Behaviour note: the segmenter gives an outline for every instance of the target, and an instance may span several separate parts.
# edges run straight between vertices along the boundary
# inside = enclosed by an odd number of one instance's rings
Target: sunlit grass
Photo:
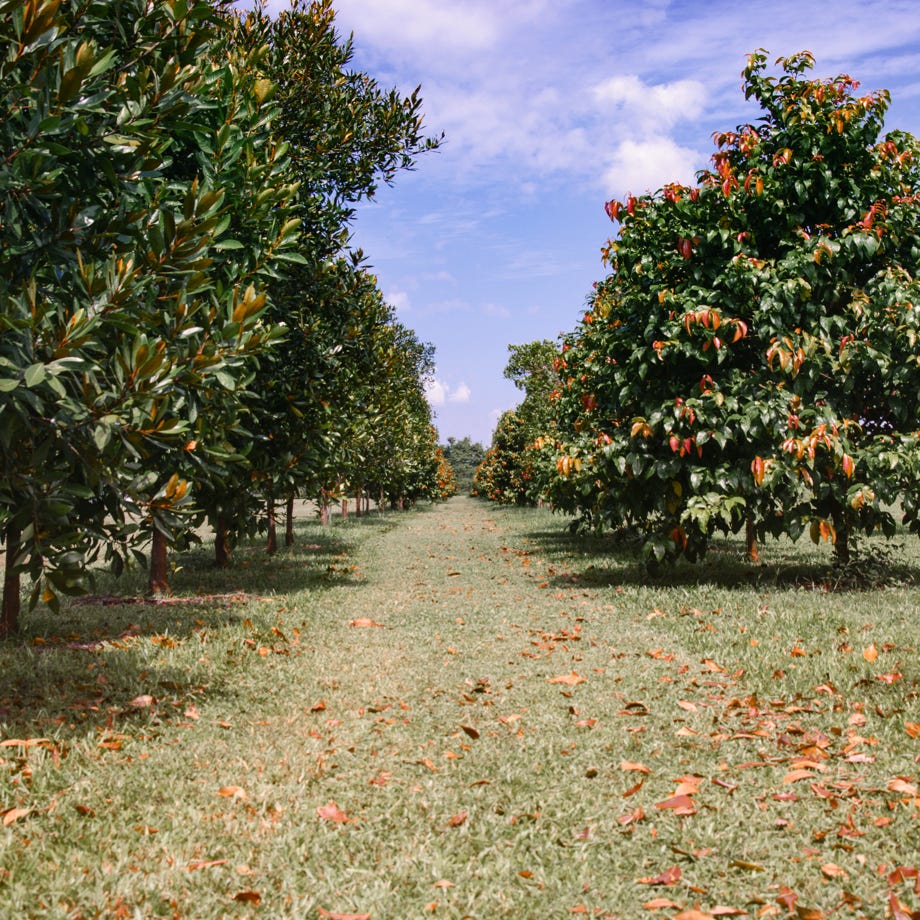
[[[177,594],[236,595],[167,605],[72,606],[58,619],[45,612],[26,618],[26,636],[0,646],[2,739],[32,743],[0,747],[5,828],[0,829],[0,901],[10,916],[320,917],[322,911],[390,918],[647,917],[646,904],[660,904],[660,916],[728,908],[754,916],[790,916],[788,905],[843,917],[882,917],[891,892],[914,911],[920,899],[892,870],[918,864],[920,720],[915,543],[903,538],[889,586],[837,591],[827,547],[767,545],[762,566],[746,564],[734,543],[720,544],[703,566],[649,578],[610,540],[569,540],[549,513],[454,500],[444,507],[320,526],[301,522],[296,546],[269,561],[259,547],[242,548],[232,573],[212,571],[206,549],[182,559],[173,581]]]

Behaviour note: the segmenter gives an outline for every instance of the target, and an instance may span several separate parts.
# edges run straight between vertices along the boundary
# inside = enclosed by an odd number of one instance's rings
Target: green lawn
[[[739,545],[720,543],[704,565],[649,579],[609,541],[570,539],[557,516],[458,498],[430,510],[298,526],[298,545],[268,561],[259,547],[241,549],[233,573],[211,571],[206,553],[184,557],[174,584],[182,601],[162,604],[73,604],[58,618],[43,610],[26,618],[24,638],[0,645],[0,915],[14,917],[332,917],[410,918],[719,917],[909,917],[920,909],[920,664],[918,626],[920,555],[914,539],[901,540],[885,588],[836,585],[827,547],[767,545],[759,568],[741,561]]]

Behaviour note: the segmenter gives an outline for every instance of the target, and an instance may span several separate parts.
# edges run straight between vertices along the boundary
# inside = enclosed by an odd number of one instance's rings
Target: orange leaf
[[[711,910],[712,917],[729,916],[747,916],[747,911],[739,908],[724,906],[717,906]]]
[[[253,890],[244,890],[237,892],[233,897],[233,901],[242,902],[255,904],[259,904],[261,900],[261,894]]]
[[[844,869],[837,865],[832,863],[821,865],[821,872],[828,878],[844,878],[847,874]]]
[[[371,619],[364,617],[353,619],[349,624],[351,627],[362,628],[381,627],[384,625]]]
[[[435,883],[434,882],[434,887],[444,889],[454,887],[454,883],[447,880],[441,880]]]
[[[679,794],[671,797],[661,802],[655,804],[655,808],[662,810],[673,810],[676,815],[691,815],[695,814],[697,810],[693,801],[688,794]]]
[[[621,761],[620,768],[625,771],[630,771],[648,774],[651,772],[649,768],[642,763],[627,761]]]
[[[713,916],[712,914],[700,911],[694,908],[683,911],[676,915],[675,916],[675,920],[713,920]]]
[[[318,807],[315,811],[320,818],[336,823],[345,823],[349,821],[348,817],[337,805],[334,800],[326,805]]]
[[[647,910],[660,910],[673,908],[678,909],[682,906],[680,903],[666,898],[655,898],[642,904],[643,908]]]
[[[814,778],[814,773],[806,769],[796,769],[787,773],[783,780],[784,784],[791,784],[806,779]]]
[[[2,823],[4,827],[9,826],[19,819],[24,817],[31,813],[32,809],[26,808],[12,808],[3,812],[3,818]]]
[[[573,670],[570,674],[557,676],[548,680],[549,683],[554,684],[563,684],[569,686],[573,686],[585,681],[587,679],[579,675]]]
[[[202,860],[195,861],[191,863],[187,867],[189,871],[193,871],[223,865],[228,863],[228,859],[221,859],[217,860],[212,860],[208,861]]]
[[[920,738],[920,723],[905,721],[905,730],[909,737],[914,738]]]
[[[465,810],[451,817],[447,823],[449,827],[457,827],[463,825],[466,821],[468,817],[468,812]]]
[[[642,884],[658,886],[669,886],[676,885],[680,880],[682,876],[682,871],[680,867],[675,865],[657,876],[653,877],[638,878],[637,883]]]
[[[918,789],[916,785],[907,781],[900,777],[890,780],[887,784],[887,789],[894,792],[902,793],[909,796],[916,797],[918,794]]]
[[[868,662],[874,662],[878,657],[878,650],[874,644],[873,644],[864,650],[863,655],[864,659]]]
[[[235,785],[227,786],[220,788],[217,794],[222,797],[229,798],[238,798],[244,801],[248,799],[248,795],[242,787]]]
[[[319,916],[325,920],[371,920],[371,913],[345,913],[333,911],[328,911],[322,908],[318,909]]]

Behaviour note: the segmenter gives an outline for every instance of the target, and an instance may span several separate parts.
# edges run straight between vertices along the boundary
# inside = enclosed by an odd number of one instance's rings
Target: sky
[[[806,49],[816,56],[816,76],[851,75],[866,90],[888,89],[893,97],[885,125],[920,135],[920,11],[915,0],[835,0],[834,4],[781,0],[401,0],[334,0],[339,31],[355,36],[353,66],[375,78],[381,86],[410,92],[420,84],[426,132],[446,135],[441,149],[419,157],[414,171],[401,173],[357,212],[352,243],[362,249],[398,319],[435,347],[436,373],[427,390],[441,441],[468,436],[488,447],[498,417],[524,395],[503,377],[509,345],[556,337],[575,328],[593,284],[608,273],[599,253],[615,230],[603,209],[607,200],[656,190],[669,181],[693,182],[696,171],[709,166],[714,134],[757,119],[759,112],[743,99],[740,76],[749,53],[763,47],[772,60]],[[286,0],[268,0],[269,10],[282,9]]]

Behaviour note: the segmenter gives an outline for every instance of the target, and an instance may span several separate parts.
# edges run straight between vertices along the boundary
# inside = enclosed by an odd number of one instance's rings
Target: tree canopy
[[[778,60],[779,74],[768,73],[765,52],[752,53],[744,72],[744,93],[762,109],[760,120],[717,135],[712,164],[692,187],[672,183],[654,193],[607,203],[607,212],[620,228],[605,253],[611,273],[596,285],[584,317],[562,345],[556,398],[557,434],[541,445],[549,492],[555,504],[596,528],[630,523],[639,529],[649,558],[700,557],[714,532],[748,529],[751,548],[757,535],[803,532],[834,543],[839,559],[847,561],[852,536],[859,530],[893,529],[896,506],[912,529],[918,529],[920,454],[920,366],[916,360],[920,322],[918,140],[901,132],[882,133],[888,93],[858,94],[858,83],[846,75],[814,80],[808,52]]]

